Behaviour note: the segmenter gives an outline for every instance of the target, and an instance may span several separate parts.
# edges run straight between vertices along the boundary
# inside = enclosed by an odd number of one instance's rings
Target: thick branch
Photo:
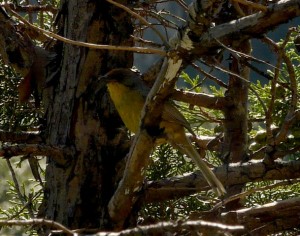
[[[300,198],[294,198],[270,203],[259,207],[253,208],[242,209],[225,213],[221,217],[221,221],[230,224],[240,224],[246,227],[247,232],[251,232],[251,235],[268,235],[272,233],[294,228],[300,226],[299,217],[294,217],[298,215],[300,208]]]
[[[262,161],[255,162],[252,162],[240,164],[232,164],[227,167],[219,167],[215,169],[215,173],[219,180],[226,186],[234,185],[267,180],[279,180],[300,178],[300,161],[294,161],[290,162],[278,161],[274,162],[272,166],[268,166]],[[207,183],[199,171],[188,175],[168,178],[163,180],[149,182],[145,189],[145,198],[144,200],[146,203],[163,201],[186,196],[199,192],[199,188],[204,190],[209,187]]]
[[[58,229],[65,233],[72,235],[75,233],[64,226],[57,222],[51,220],[41,219],[29,219],[27,220],[0,220],[0,226],[46,226],[52,229]]]
[[[11,9],[18,12],[31,12],[29,13],[38,12],[51,12],[52,14],[56,14],[58,10],[54,7],[53,6],[48,4],[44,5],[25,5],[25,6],[13,4],[14,3],[2,3],[4,4],[0,4],[0,6],[1,6],[5,8]]]
[[[111,217],[118,225],[121,228],[124,220],[127,216],[131,210],[133,205],[137,199],[140,194],[141,188],[143,185],[145,176],[146,168],[144,168],[148,165],[151,148],[148,147],[154,147],[154,139],[148,135],[146,131],[142,131],[138,134],[137,134],[132,145],[129,153],[129,157],[124,173],[123,178],[120,182],[118,188],[109,203],[109,213]]]
[[[189,104],[203,107],[211,109],[223,110],[226,105],[226,101],[224,97],[218,97],[202,93],[194,93],[192,92],[175,90],[170,97],[175,100],[184,102]]]
[[[0,149],[0,156],[7,158],[13,157],[14,156],[25,155],[46,156],[50,156],[60,165],[64,165],[68,162],[66,157],[70,155],[73,151],[71,149],[65,148],[55,147],[47,145],[27,144],[20,144],[18,145],[5,146]]]
[[[240,234],[244,232],[244,227],[239,225],[226,225],[218,223],[211,222],[198,220],[191,220],[184,222],[160,222],[156,224],[152,225],[143,226],[139,226],[135,228],[129,229],[114,233],[110,232],[103,232],[90,236],[124,236],[128,235],[132,236],[145,235],[160,235],[177,234],[182,231],[195,232],[200,232],[204,235],[222,235],[228,233],[238,233]]]
[[[113,221],[117,223],[119,227],[122,227],[125,220],[129,214],[139,195],[140,190],[142,189],[145,176],[145,171],[147,167],[150,154],[154,146],[154,138],[149,135],[147,131],[151,127],[158,127],[165,98],[170,92],[170,88],[174,87],[175,79],[182,64],[182,60],[176,60],[173,58],[166,58],[156,81],[147,97],[146,103],[141,114],[141,127],[136,136],[130,152],[123,178],[120,182],[117,190],[109,203],[109,214]]]
[[[0,130],[0,141],[4,142],[19,143],[35,144],[40,143],[43,141],[42,138],[39,133],[35,132],[11,132]]]
[[[193,36],[199,39],[193,43],[193,49],[189,52],[196,57],[201,56],[205,54],[211,54],[212,48],[219,48],[222,46],[217,42],[219,41],[226,45],[230,45],[238,43],[251,38],[260,37],[265,33],[279,25],[288,21],[300,15],[300,6],[298,0],[283,0],[273,4],[271,4],[266,12],[261,12],[254,14],[226,23],[218,25],[212,28],[205,33],[200,32],[200,34],[197,33],[197,28],[192,29]]]

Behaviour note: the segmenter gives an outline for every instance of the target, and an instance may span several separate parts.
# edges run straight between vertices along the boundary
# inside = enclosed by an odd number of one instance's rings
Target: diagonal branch
[[[153,54],[157,54],[163,56],[165,56],[166,53],[162,50],[154,48],[134,47],[121,46],[109,45],[103,45],[73,40],[59,35],[47,30],[38,27],[32,24],[12,10],[10,10],[11,13],[22,22],[27,26],[36,31],[39,33],[46,35],[50,37],[58,40],[72,45],[85,47],[95,49],[109,50],[113,50],[132,51],[138,53]],[[0,21],[1,23],[1,18]]]
[[[196,38],[192,45],[192,49],[190,53],[194,56],[197,57],[207,54],[210,55],[212,50],[221,47],[218,42],[219,40],[223,44],[229,46],[248,39],[253,38],[259,37],[270,30],[281,24],[291,20],[296,17],[300,16],[300,6],[298,0],[282,0],[278,2],[270,5],[269,4],[267,12],[261,12],[257,13],[234,20],[227,23],[221,24],[211,28],[205,33],[202,31],[198,33],[197,26],[196,24],[194,29],[188,29],[192,30],[193,34],[189,33]]]

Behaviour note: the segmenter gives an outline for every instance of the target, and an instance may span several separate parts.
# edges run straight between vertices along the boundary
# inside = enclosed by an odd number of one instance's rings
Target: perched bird
[[[106,74],[100,79],[106,82],[110,96],[119,114],[125,125],[130,131],[134,133],[138,132],[139,128],[141,112],[145,103],[146,97],[150,90],[141,79],[139,74],[129,69],[119,68],[121,69],[114,69]],[[185,154],[191,158],[199,168],[206,180],[216,193],[220,196],[226,192],[222,184],[211,170],[202,159],[197,151],[193,146],[190,140],[185,133],[185,128],[194,135],[195,135],[186,119],[170,101],[166,101],[163,107],[161,121],[159,124],[159,129],[162,133],[157,136],[156,144],[159,145],[167,142],[184,154]]]

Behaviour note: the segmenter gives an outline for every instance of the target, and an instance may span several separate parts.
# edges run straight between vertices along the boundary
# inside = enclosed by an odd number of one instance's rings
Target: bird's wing
[[[195,135],[194,131],[191,129],[190,125],[186,119],[178,109],[170,102],[166,102],[164,106],[164,109],[162,115],[162,119],[169,122],[176,123],[177,123],[186,128],[191,134]]]

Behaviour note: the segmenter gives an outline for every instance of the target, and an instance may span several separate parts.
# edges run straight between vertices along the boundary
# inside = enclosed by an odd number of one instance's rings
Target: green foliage
[[[17,86],[21,78],[9,67],[5,65],[1,59],[0,61],[0,129],[7,131],[24,131],[32,129],[39,124],[39,118],[40,114],[38,110],[34,109],[33,104],[28,104],[20,105],[18,102],[18,93]]]
[[[24,220],[28,219],[35,218],[43,198],[43,194],[42,187],[36,180],[32,179],[31,171],[26,161],[20,165],[19,161],[12,164],[14,171],[5,171],[3,174],[3,178],[1,182],[0,182],[2,190],[0,196],[0,220],[8,220],[12,219],[17,220]],[[28,235],[36,235],[34,228],[28,226],[28,227],[15,227],[11,228],[9,227],[4,227],[0,228],[0,235],[11,235],[13,231],[13,235],[24,235],[25,232],[27,236]],[[0,160],[0,165],[3,170],[9,169],[5,160]]]
[[[12,164],[12,165],[16,173],[10,172],[6,160],[0,159],[1,174],[0,213],[0,220],[19,219],[28,219],[35,217],[42,199],[42,193],[40,184],[33,180],[29,166],[24,163],[28,161],[27,160],[21,163],[20,161]],[[34,108],[34,104],[29,104],[19,105],[18,98],[17,87],[21,78],[9,67],[5,65],[1,59],[0,61],[0,130],[5,131],[34,131],[39,123],[40,111]],[[0,235],[12,235],[22,235],[26,232],[26,235],[35,235],[35,232],[30,227],[24,228],[14,227],[13,230],[7,227],[0,228]],[[14,181],[11,175],[14,175],[16,179]],[[0,146],[7,144],[5,143],[0,143]],[[18,188],[17,183],[20,183]]]

